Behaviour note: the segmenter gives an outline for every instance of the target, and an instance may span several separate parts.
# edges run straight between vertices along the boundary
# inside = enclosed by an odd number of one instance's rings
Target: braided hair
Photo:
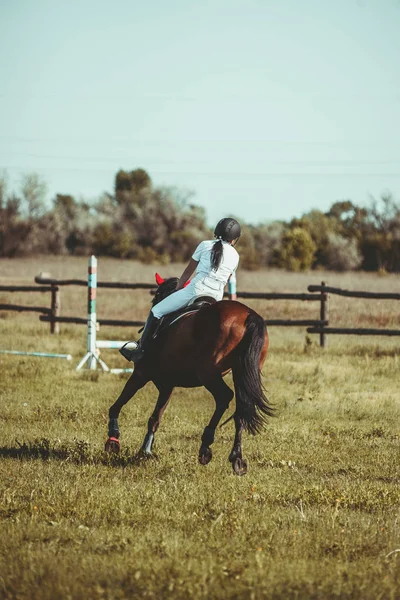
[[[212,269],[216,271],[219,267],[222,259],[223,253],[223,246],[222,241],[223,240],[219,239],[215,242],[214,241],[213,247],[211,253],[211,265]]]

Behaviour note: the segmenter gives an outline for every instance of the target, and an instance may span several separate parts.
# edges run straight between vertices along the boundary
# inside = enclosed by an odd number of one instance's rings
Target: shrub
[[[309,232],[304,229],[299,227],[287,230],[282,237],[282,244],[277,256],[279,266],[291,271],[295,272],[308,270],[312,266],[316,250],[316,246]]]
[[[360,265],[362,261],[362,256],[355,239],[347,239],[340,235],[332,233],[328,233],[328,245],[326,253],[327,259],[327,268],[331,270],[340,271],[345,271],[357,269]]]

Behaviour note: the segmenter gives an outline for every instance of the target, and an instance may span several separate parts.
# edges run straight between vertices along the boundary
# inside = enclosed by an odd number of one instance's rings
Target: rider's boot
[[[139,341],[137,348],[133,349],[129,349],[124,346],[118,350],[128,361],[136,363],[143,357],[146,350],[154,334],[156,333],[160,320],[153,315],[151,310],[145,324],[141,339]]]

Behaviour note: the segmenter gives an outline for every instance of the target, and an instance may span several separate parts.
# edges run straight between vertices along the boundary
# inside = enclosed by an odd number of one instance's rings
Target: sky
[[[288,220],[316,208],[325,212],[337,200],[350,199],[363,206],[388,191],[400,202],[400,0],[134,0],[0,0],[0,171],[8,177],[9,189],[18,191],[22,176],[35,171],[46,183],[49,204],[57,192],[95,201],[104,192],[112,193],[116,171],[145,168],[156,186],[173,186],[185,193],[193,192],[192,202],[205,208],[209,225],[231,214],[250,224],[257,224],[279,219]]]

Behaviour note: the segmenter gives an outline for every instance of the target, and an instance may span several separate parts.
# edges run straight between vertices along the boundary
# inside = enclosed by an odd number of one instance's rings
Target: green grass
[[[244,436],[244,452],[250,472],[243,478],[235,477],[227,460],[233,441],[233,422],[217,432],[212,463],[203,468],[196,462],[201,433],[214,408],[211,396],[203,389],[176,389],[154,442],[157,459],[146,461],[136,459],[157,395],[150,383],[123,409],[120,420],[122,449],[120,456],[108,457],[103,450],[107,432],[107,410],[119,394],[127,376],[74,370],[86,350],[85,327],[63,325],[61,335],[52,337],[36,315],[8,315],[0,321],[1,347],[72,353],[73,362],[0,355],[0,598],[23,600],[145,598],[398,599],[400,587],[400,508],[399,441],[400,394],[398,390],[400,351],[395,339],[330,336],[328,349],[321,351],[316,336],[308,342],[304,329],[270,329],[271,344],[263,375],[268,394],[278,413],[259,437]],[[132,296],[116,293],[102,297],[107,318],[131,309]],[[391,279],[371,277],[342,287],[362,289],[393,289]],[[31,282],[36,271],[22,274],[22,263],[16,262],[6,281]],[[361,305],[356,300],[346,318],[351,321],[368,312],[374,320],[373,304]],[[254,282],[249,273],[246,289],[273,289],[266,272]],[[306,288],[303,280],[283,274],[282,289],[298,291]],[[77,297],[65,293],[62,314],[75,314]],[[102,356],[110,366],[125,366],[116,351],[104,351]],[[103,329],[101,337],[127,337],[127,330]],[[395,323],[399,315],[390,307],[381,313]],[[70,276],[82,278],[71,261]],[[294,319],[303,305],[298,304],[290,314]],[[143,314],[148,309],[143,295]],[[84,271],[88,262],[79,260]]]

